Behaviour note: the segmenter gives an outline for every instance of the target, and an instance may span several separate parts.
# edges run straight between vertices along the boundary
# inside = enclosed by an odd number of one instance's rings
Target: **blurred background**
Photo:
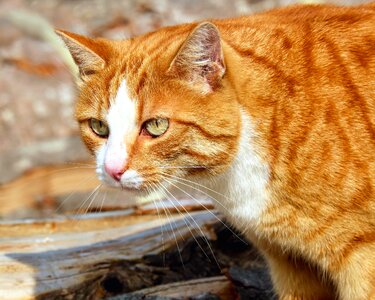
[[[272,8],[297,3],[289,0],[210,0],[204,1],[190,0],[50,0],[0,0],[0,220],[31,217],[49,217],[57,214],[114,209],[134,204],[126,194],[99,188],[91,158],[79,139],[77,127],[73,117],[75,96],[76,92],[73,79],[69,71],[70,59],[53,34],[52,28],[58,28],[94,37],[99,36],[114,39],[127,38],[157,29],[163,26],[209,18],[224,18],[254,13]],[[329,2],[343,5],[358,4],[366,1],[357,0]]]

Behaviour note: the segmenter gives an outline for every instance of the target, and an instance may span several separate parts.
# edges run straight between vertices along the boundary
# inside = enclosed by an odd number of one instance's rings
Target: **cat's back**
[[[237,80],[233,81],[236,89],[245,96],[240,99],[241,105],[245,107],[253,119],[263,120],[257,125],[257,131],[263,138],[267,151],[265,158],[273,169],[275,178],[283,178],[283,190],[287,192],[286,199],[299,188],[306,194],[324,195],[328,194],[337,199],[352,197],[350,193],[336,188],[342,184],[342,178],[349,178],[349,174],[354,174],[355,180],[344,182],[353,192],[361,185],[375,187],[375,7],[373,3],[354,7],[340,7],[328,5],[302,5],[289,7],[255,15],[216,23],[223,35],[223,39],[239,62],[228,67],[228,72],[232,71]],[[375,200],[374,194],[364,194],[358,198]],[[315,186],[319,187],[313,192],[304,188]]]
[[[317,47],[327,38],[339,45],[359,44],[364,46],[363,49],[355,49],[351,52],[364,53],[369,57],[375,57],[375,3],[356,6],[312,5],[296,5],[264,12],[252,15],[227,19],[211,19],[207,20],[217,26],[224,41],[237,51],[251,49],[258,53],[267,55],[270,59],[274,57],[279,60],[286,55],[291,56],[300,51],[299,47],[305,47],[309,43]],[[198,23],[195,22],[166,27],[131,40],[135,45],[128,54],[137,56],[150,55],[157,57],[158,61],[164,61],[169,64],[170,56],[174,56],[183,42]]]
[[[294,5],[276,9],[252,15],[229,19],[217,20],[213,22],[225,26],[227,25],[232,26],[234,31],[242,25],[243,27],[270,28],[287,25],[292,27],[295,26],[300,27],[308,24],[312,26],[343,27],[347,25],[367,22],[371,23],[375,22],[375,2],[356,6],[315,5]],[[370,34],[371,28],[368,28]]]
[[[338,45],[349,45],[349,43],[363,42],[367,45],[371,44],[371,47],[364,49],[368,57],[374,56],[375,52],[375,2],[363,5],[356,6],[312,5],[298,5],[281,8],[249,16],[231,19],[213,21],[220,29],[223,39],[228,41],[233,47],[251,48],[256,49],[259,53],[263,51],[271,56],[275,53],[279,54],[286,50],[292,51],[297,49],[299,45],[309,42],[317,46],[327,38]],[[280,46],[277,40],[284,41]]]
[[[312,102],[330,104],[341,106],[348,114],[352,114],[351,109],[360,106],[371,127],[375,127],[375,2],[363,5],[346,7],[329,5],[299,5],[273,10],[251,16],[213,22],[219,27],[225,42],[241,60],[240,66],[241,70],[234,70],[234,73],[241,71],[248,83],[240,87],[249,89],[251,99],[262,98],[272,99],[276,97],[282,102],[293,106],[299,104],[306,106],[306,102]],[[268,91],[263,88],[267,87]]]

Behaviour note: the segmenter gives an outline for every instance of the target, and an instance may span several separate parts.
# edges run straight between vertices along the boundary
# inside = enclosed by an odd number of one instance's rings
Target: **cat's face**
[[[216,28],[212,24],[204,23],[196,28],[188,37],[188,33],[183,33],[173,41],[165,39],[169,31],[163,31],[164,42],[158,37],[158,33],[128,41],[116,42],[89,39],[68,33],[60,32],[81,71],[82,80],[76,110],[76,116],[79,123],[82,137],[89,150],[96,156],[97,172],[101,180],[112,186],[135,190],[154,190],[169,186],[188,176],[201,176],[205,178],[219,174],[227,169],[233,159],[237,147],[240,128],[239,109],[235,100],[235,95],[228,80],[224,79],[225,68],[220,39]]]

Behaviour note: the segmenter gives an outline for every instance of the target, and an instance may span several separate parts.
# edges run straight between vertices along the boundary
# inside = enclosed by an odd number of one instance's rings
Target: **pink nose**
[[[122,174],[126,171],[126,168],[119,168],[119,167],[108,164],[105,164],[105,170],[111,177],[117,181],[120,181],[121,179]]]

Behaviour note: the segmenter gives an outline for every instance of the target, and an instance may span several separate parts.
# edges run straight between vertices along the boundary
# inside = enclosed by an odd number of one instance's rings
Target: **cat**
[[[80,71],[79,94],[75,113],[83,140],[97,160],[97,171],[102,181],[113,186],[133,191],[162,190],[179,184],[192,185],[211,195],[217,207],[229,221],[257,246],[268,263],[275,291],[280,299],[375,299],[375,3],[352,7],[342,7],[330,5],[298,5],[238,18],[206,21],[163,28],[141,36],[119,41],[87,37],[64,31],[57,31],[71,53]]]

